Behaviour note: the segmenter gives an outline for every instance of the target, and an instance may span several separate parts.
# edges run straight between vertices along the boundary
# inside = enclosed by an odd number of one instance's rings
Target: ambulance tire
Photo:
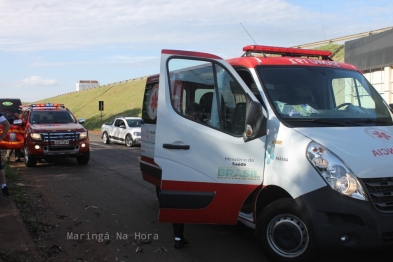
[[[310,261],[317,256],[316,241],[311,231],[311,227],[306,223],[301,212],[293,199],[279,199],[270,204],[262,210],[257,219],[256,232],[256,238],[264,254],[273,261],[288,262]]]
[[[24,152],[24,162],[26,167],[35,167],[37,163],[37,159],[33,156],[32,156],[28,153],[28,149],[26,144],[25,143]]]
[[[102,136],[103,141],[105,144],[109,144],[110,142],[109,137],[107,133],[108,132],[104,132]]]

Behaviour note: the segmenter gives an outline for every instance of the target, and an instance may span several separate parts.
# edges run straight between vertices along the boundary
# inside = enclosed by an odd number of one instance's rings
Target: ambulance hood
[[[364,126],[362,127],[335,127],[313,128],[295,128],[295,130],[325,147],[337,156],[360,178],[385,177],[393,177],[393,126]]]

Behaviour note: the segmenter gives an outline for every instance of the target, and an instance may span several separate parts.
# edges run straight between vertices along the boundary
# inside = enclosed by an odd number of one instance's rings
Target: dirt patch
[[[109,245],[109,242],[101,241],[76,240],[67,233],[73,231],[75,235],[79,232],[89,232],[89,228],[79,221],[69,216],[65,211],[62,203],[57,202],[56,197],[52,191],[43,189],[38,182],[34,181],[34,177],[30,177],[27,175],[22,175],[19,182],[14,184],[12,197],[18,207],[24,223],[28,229],[34,242],[34,250],[16,251],[0,250],[0,261],[29,261],[33,262],[50,261],[114,261],[115,257]],[[11,164],[16,169],[18,164]]]

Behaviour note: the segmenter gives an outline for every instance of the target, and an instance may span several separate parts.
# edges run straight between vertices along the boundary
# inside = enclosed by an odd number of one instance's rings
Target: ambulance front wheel
[[[292,261],[294,262],[307,261],[316,256],[315,240],[312,236],[311,229],[304,220],[301,212],[293,199],[280,199],[273,202],[263,209],[257,218],[256,233],[257,240],[262,249],[263,253],[273,261],[280,261],[284,262]]]

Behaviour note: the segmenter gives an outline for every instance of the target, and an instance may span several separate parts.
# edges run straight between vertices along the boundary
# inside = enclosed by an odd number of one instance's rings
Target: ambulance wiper
[[[391,122],[377,120],[369,119],[365,119],[367,120],[355,121],[357,122],[372,123],[380,124],[389,125],[393,125],[393,123]]]
[[[301,119],[297,118],[299,119],[286,119],[286,121],[291,122],[311,122],[315,123],[328,124],[338,126],[346,126],[346,124],[335,122],[323,120],[315,118],[307,119]],[[347,123],[346,121],[345,123]]]

